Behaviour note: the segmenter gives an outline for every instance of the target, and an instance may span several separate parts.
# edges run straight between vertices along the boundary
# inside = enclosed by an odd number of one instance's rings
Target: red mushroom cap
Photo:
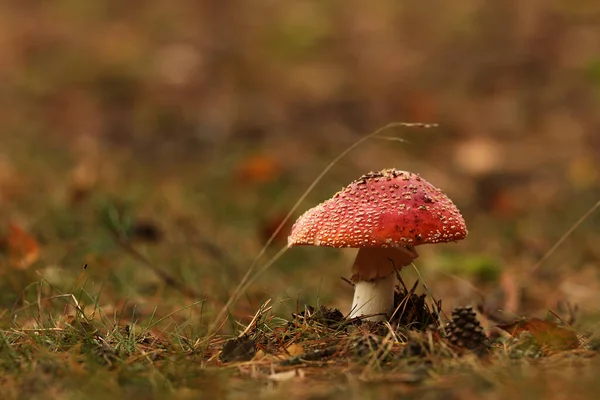
[[[422,244],[459,241],[467,236],[466,224],[460,212],[450,199],[440,190],[416,174],[394,169],[387,169],[380,172],[372,172],[363,176],[338,192],[332,198],[305,212],[295,223],[288,238],[288,246],[303,245],[312,245],[334,247],[408,247]]]

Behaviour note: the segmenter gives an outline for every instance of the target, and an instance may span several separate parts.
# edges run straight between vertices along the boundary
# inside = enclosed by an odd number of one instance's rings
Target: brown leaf
[[[270,360],[274,362],[279,362],[283,360],[289,360],[305,353],[304,349],[302,345],[296,343],[292,343],[292,344],[284,348],[279,349],[279,351],[275,354],[268,354],[264,351],[262,349],[257,351],[253,359],[256,360]]]
[[[20,269],[26,269],[39,259],[40,248],[36,239],[30,234],[24,231],[22,228],[15,224],[9,224],[8,229],[9,230],[8,235],[5,240],[6,249],[9,259],[13,265]]]
[[[525,332],[529,332],[539,345],[549,350],[565,350],[578,348],[580,343],[576,332],[560,326],[553,322],[541,320],[536,318],[532,318],[528,320],[524,319],[508,324],[498,325],[498,327],[508,332],[511,336],[516,337]]]
[[[255,155],[242,160],[238,166],[237,171],[237,178],[241,181],[247,183],[261,183],[270,182],[276,179],[280,173],[280,169],[278,163],[272,158],[262,155]]]
[[[292,356],[296,356],[304,353],[304,349],[302,345],[295,343],[290,344],[292,345],[287,346],[284,350],[288,355]]]

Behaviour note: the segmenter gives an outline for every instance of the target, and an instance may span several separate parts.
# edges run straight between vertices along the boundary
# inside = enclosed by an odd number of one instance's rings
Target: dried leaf
[[[21,269],[26,269],[39,259],[40,248],[36,239],[30,234],[24,231],[22,228],[15,224],[11,224],[7,227],[9,231],[6,240],[6,248],[10,262],[18,268]]]
[[[262,360],[266,359],[270,360],[274,362],[285,360],[287,360],[296,356],[304,354],[304,350],[303,346],[299,344],[293,343],[276,354],[267,354],[262,350],[258,350],[254,356],[253,360]]]
[[[271,158],[263,155],[255,155],[241,161],[237,169],[237,176],[240,181],[247,183],[263,183],[273,181],[279,176],[280,170],[278,163]]]
[[[317,349],[313,350],[294,356],[280,362],[279,365],[284,366],[289,366],[302,364],[307,361],[320,361],[326,358],[330,357],[338,351],[337,346],[331,346],[324,349]]]
[[[289,355],[292,356],[299,355],[304,353],[304,349],[302,345],[295,343],[292,344],[285,348],[285,352]]]
[[[517,337],[524,332],[528,332],[540,346],[548,350],[565,350],[578,348],[580,344],[577,334],[573,331],[560,326],[553,322],[541,320],[536,318],[519,320],[509,324],[498,325],[498,327],[504,330],[514,337]]]

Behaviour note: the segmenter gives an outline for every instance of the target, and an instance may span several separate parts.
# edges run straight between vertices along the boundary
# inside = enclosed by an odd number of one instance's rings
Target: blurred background
[[[62,290],[83,286],[105,310],[148,315],[157,304],[163,315],[197,299],[207,299],[202,310],[189,311],[186,317],[205,318],[223,305],[266,241],[304,191],[332,159],[357,140],[391,121],[440,123],[439,129],[392,129],[383,135],[408,141],[370,139],[334,166],[294,213],[293,219],[367,171],[393,167],[418,173],[448,194],[463,212],[471,235],[462,243],[423,247],[416,264],[433,294],[447,307],[476,303],[499,319],[526,314],[545,315],[546,310],[596,312],[600,301],[600,215],[592,214],[540,267],[536,263],[600,197],[600,3],[591,0],[502,2],[462,1],[253,1],[53,1],[19,0],[0,3],[0,230],[3,250],[0,259],[0,308],[15,309],[48,288],[31,284],[43,280]],[[269,297],[285,315],[306,303],[322,303],[348,312],[353,289],[339,277],[348,275],[354,251],[295,247],[257,279],[232,312],[243,320]],[[259,265],[286,243],[287,223]],[[409,268],[403,273],[409,285],[418,277]]]

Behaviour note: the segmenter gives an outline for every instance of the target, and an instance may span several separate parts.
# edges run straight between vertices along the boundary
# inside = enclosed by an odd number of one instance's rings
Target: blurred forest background
[[[593,313],[600,302],[600,215],[592,215],[542,266],[534,266],[570,226],[600,199],[600,2],[543,0],[492,2],[474,0],[440,1],[254,1],[60,0],[51,2],[22,0],[0,2],[0,229],[5,247],[0,260],[0,306],[7,309],[36,294],[29,285],[42,277],[60,288],[76,285],[86,262],[86,290],[102,294],[99,302],[109,316],[112,309],[148,315],[157,304],[162,315],[191,302],[177,285],[165,285],[165,276],[150,269],[147,261],[206,300],[204,314],[223,305],[264,243],[312,180],[345,148],[368,133],[392,121],[440,123],[440,128],[393,130],[383,136],[404,138],[407,142],[371,139],[338,163],[309,196],[294,217],[367,171],[393,167],[419,173],[447,193],[464,213],[471,236],[459,244],[423,247],[417,264],[432,292],[448,306],[478,303],[491,312],[501,309],[521,315],[569,308],[569,302]],[[246,292],[233,314],[246,319],[265,298],[283,299],[286,313],[298,304],[319,302],[348,311],[353,291],[339,276],[348,276],[353,250],[305,248],[290,250]],[[267,254],[285,245],[288,223]],[[414,271],[406,270],[406,280],[415,281]],[[115,238],[127,239],[125,248]]]

